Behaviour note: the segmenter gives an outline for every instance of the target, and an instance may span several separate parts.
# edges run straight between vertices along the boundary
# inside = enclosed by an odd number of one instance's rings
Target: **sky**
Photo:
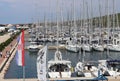
[[[83,0],[74,0],[74,8],[73,5],[73,0],[58,0],[58,2],[57,4],[57,0],[0,0],[0,24],[18,24],[25,23],[36,22],[38,21],[43,22],[45,18],[48,21],[55,21],[56,19],[56,15],[59,19],[60,20],[62,19],[67,20],[69,15],[69,18],[70,16],[72,20],[74,18],[76,19],[85,18],[89,17],[90,19],[91,15],[90,16],[91,12],[93,16],[97,16],[101,15],[99,13],[101,10],[102,15],[105,15],[107,11],[106,12],[105,2],[106,0],[92,0],[92,10],[91,7],[91,0],[84,0],[85,3],[83,8]],[[115,8],[114,12],[116,13],[120,12],[120,0],[114,0],[115,2]],[[113,0],[108,0],[109,1],[109,5],[108,8],[109,14],[113,13]],[[100,1],[100,5],[99,7],[99,3]],[[99,12],[99,8],[100,6],[100,10]]]

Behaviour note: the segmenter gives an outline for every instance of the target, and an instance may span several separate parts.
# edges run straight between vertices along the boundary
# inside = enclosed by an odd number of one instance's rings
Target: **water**
[[[35,53],[31,53],[27,50],[25,50],[25,77],[28,78],[37,78],[37,71],[36,66],[37,52]],[[22,70],[23,68],[19,66],[17,66],[16,61],[16,59],[14,58],[11,63],[9,68],[5,76],[5,78],[20,78],[24,77],[22,75]],[[76,64],[79,60],[79,58],[81,62],[83,55],[82,53],[75,53],[64,50],[61,50],[63,58],[64,59],[68,59],[72,62],[72,66],[75,67]],[[86,52],[85,55],[85,61],[96,61],[102,59],[106,59],[107,57],[106,51],[102,52],[92,51],[93,52],[88,53],[90,52]],[[116,59],[120,59],[119,56],[120,58],[120,52],[110,52],[110,54],[109,54],[112,58]],[[48,60],[50,60],[54,58],[54,54],[56,50],[48,50]]]

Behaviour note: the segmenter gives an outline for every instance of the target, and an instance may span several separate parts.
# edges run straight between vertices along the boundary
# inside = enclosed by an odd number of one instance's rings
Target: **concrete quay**
[[[54,50],[57,49],[57,46],[48,46],[49,51],[50,50]],[[58,48],[64,50],[65,50],[65,45],[59,45]],[[42,44],[41,46],[37,47],[40,49],[44,47]],[[29,50],[29,48],[27,47],[24,48],[27,50]]]
[[[0,44],[4,42],[10,38],[10,33],[8,33],[2,36],[0,36]]]
[[[95,78],[93,77],[86,77],[88,78],[82,77],[73,77],[69,78],[50,78],[47,80],[51,81],[62,80],[78,80],[76,81],[81,80],[89,80]],[[120,77],[115,77],[117,78],[113,77],[106,77],[109,79],[106,81],[120,81]],[[23,81],[22,77],[21,79],[0,79],[0,81]],[[25,81],[38,81],[38,79],[36,78],[26,78]],[[101,79],[100,81],[102,81]],[[93,81],[94,81],[94,80],[93,79]],[[104,81],[105,81],[105,80],[104,79]]]
[[[10,55],[11,54],[9,57],[5,58],[4,59],[1,63],[0,66],[0,78],[4,78],[4,76],[6,73],[6,72],[8,69],[11,62],[14,57],[15,56],[17,43],[16,43],[10,51]]]

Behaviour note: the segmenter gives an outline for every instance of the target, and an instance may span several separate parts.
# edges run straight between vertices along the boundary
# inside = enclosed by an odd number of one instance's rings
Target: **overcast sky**
[[[91,0],[84,0],[85,1],[84,10],[83,7],[83,0],[79,0],[75,0],[75,3],[74,10],[73,9],[73,0],[59,0],[59,5],[58,3],[59,8],[58,8],[57,7],[57,0],[0,0],[0,24],[5,24],[14,23],[12,24],[19,23],[23,23],[36,22],[34,21],[38,20],[42,22],[44,20],[44,16],[47,20],[50,20],[48,21],[54,20],[56,19],[56,15],[57,9],[58,9],[59,17],[60,19],[61,17],[61,16],[65,19],[67,19],[69,13],[70,16],[72,10],[73,11],[76,11],[75,12],[75,18],[77,19],[81,17],[83,18],[83,17],[87,15],[87,11],[90,18],[91,16],[90,17],[91,9],[91,5],[90,7],[91,3],[90,4]],[[100,1],[101,7],[101,11],[102,15],[104,15],[106,11],[105,10],[105,2],[106,0],[92,0],[93,16],[99,16],[99,1]],[[120,12],[120,0],[114,0],[115,2],[115,12]],[[113,3],[112,5],[113,1],[112,3],[113,0],[109,0],[109,13],[112,13],[113,7]],[[62,15],[60,14],[61,12],[62,14]],[[86,15],[83,15],[84,14]]]

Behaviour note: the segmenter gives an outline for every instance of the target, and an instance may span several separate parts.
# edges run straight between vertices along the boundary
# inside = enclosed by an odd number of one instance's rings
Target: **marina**
[[[10,10],[11,9],[15,10],[15,11],[8,14],[2,18],[4,10],[0,16],[0,81],[120,81],[120,11],[119,7],[120,0],[53,0],[39,0],[31,1],[26,0],[23,2],[23,0],[17,1],[12,1],[2,0],[2,3],[0,0],[0,6],[4,6],[1,4],[9,4],[4,9],[5,11],[8,6]],[[14,20],[14,24],[8,24],[13,20]],[[8,23],[6,24],[2,24],[1,19],[3,19],[4,23]],[[10,14],[12,18],[7,18]],[[22,6],[17,3],[22,3]],[[10,19],[13,19],[8,22],[6,22]],[[14,15],[18,13],[20,15]],[[23,9],[21,12],[21,7]],[[30,17],[32,17],[31,19],[30,21]],[[14,19],[18,18],[17,20]]]
[[[26,74],[27,72],[26,76],[25,74],[26,80],[29,80],[29,78],[37,78],[36,62],[37,56],[37,52],[30,52],[27,48],[25,51],[25,62],[27,63],[25,69],[26,67]],[[4,67],[8,67],[9,65],[9,68],[2,69],[6,71],[5,75],[2,77],[1,75],[1,78],[5,77],[3,78],[6,78],[1,81],[7,81],[8,79],[13,81],[16,80],[16,79],[22,80],[21,77],[22,79],[22,67],[18,67],[16,64],[16,59],[14,58],[9,59],[13,61],[5,64],[8,64]],[[95,62],[99,60],[101,60],[105,59],[109,57],[113,59],[119,59],[120,55],[119,52],[111,51],[109,52],[109,56],[107,54],[107,50],[103,51],[102,52],[93,50],[94,51],[89,52],[85,52],[85,59],[84,57],[85,62],[91,62],[89,61]],[[77,62],[82,61],[82,60],[84,56],[84,51],[79,52],[75,53],[76,52],[67,51],[64,46],[63,44],[60,48],[59,46],[61,52],[62,52],[63,59],[68,59],[70,60],[72,64],[71,64],[74,69],[75,67]],[[52,78],[54,79],[50,78],[49,80],[87,80],[95,78],[96,77],[89,77],[91,78],[87,77],[89,78],[85,77],[76,77],[78,76],[74,73],[72,73],[72,77],[70,78]],[[48,51],[49,53],[47,57],[48,60],[52,59],[54,57],[54,53],[57,47],[56,46],[55,47],[56,43],[48,43],[48,47],[49,49]],[[116,78],[115,77],[111,78],[110,76],[110,80],[108,77],[109,80],[107,81],[112,81],[113,79],[115,80]],[[29,45],[29,42],[26,41],[26,46]],[[16,49],[14,53],[13,51],[13,58],[14,56],[16,51]],[[118,80],[119,81],[119,77],[118,76],[116,81]],[[36,80],[35,81],[38,79],[32,79],[32,81]],[[26,62],[30,62],[30,64],[28,63]],[[17,78],[15,79],[12,78]],[[54,46],[51,46],[52,45]],[[30,67],[32,68],[29,68]]]
[[[28,64],[26,64],[26,72],[29,72],[25,75],[26,77],[27,78],[37,78],[36,62],[37,56],[37,52],[29,52],[29,50],[25,50],[25,60],[26,58],[25,62]],[[5,76],[5,78],[10,78],[8,79],[15,78],[22,78],[22,74],[21,70],[22,72],[22,67],[18,67],[16,64],[16,62],[15,58],[14,58]],[[77,62],[80,60],[81,62],[83,57],[83,52],[79,53],[81,52],[76,53],[68,51],[64,49],[59,50],[62,52],[63,59],[67,59],[71,60],[72,64],[72,67],[75,67]],[[93,52],[86,52],[85,55],[85,62],[89,62],[91,61],[95,62],[99,60],[108,58],[107,53],[107,51],[101,52],[95,51],[91,51]],[[49,49],[48,51],[49,53],[47,57],[48,61],[49,60],[51,59],[55,57],[54,56],[55,49]],[[111,57],[115,59],[119,59],[120,54],[118,53],[120,52],[110,52],[109,57]],[[76,77],[77,76],[74,72],[72,75],[72,77]],[[30,42],[26,42],[26,44],[28,43],[29,46],[29,43]],[[27,63],[28,62],[30,62],[30,64]],[[14,69],[16,68],[16,70],[12,70]],[[18,73],[21,72],[20,74]],[[12,71],[12,75],[11,73]],[[32,68],[29,68],[30,67]],[[19,72],[16,72],[17,71]]]

